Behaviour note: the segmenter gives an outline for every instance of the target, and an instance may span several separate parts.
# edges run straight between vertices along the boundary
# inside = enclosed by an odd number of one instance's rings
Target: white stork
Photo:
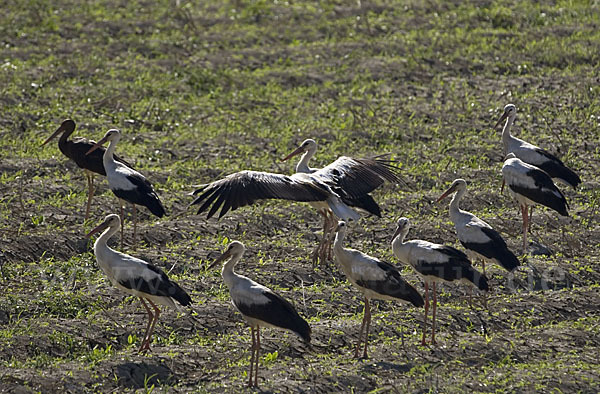
[[[487,223],[471,213],[460,209],[459,204],[466,191],[467,186],[465,180],[461,179],[456,179],[448,189],[438,198],[437,202],[439,202],[450,194],[455,193],[451,201],[449,209],[450,217],[455,227],[458,238],[467,251],[467,255],[474,260],[478,258],[482,260],[482,266],[483,274],[485,274],[485,264],[486,260],[498,264],[510,272],[520,265],[520,263],[516,256],[508,248],[506,243],[499,233],[495,230]]]
[[[177,283],[170,280],[167,275],[159,268],[140,259],[114,250],[107,245],[107,241],[118,231],[121,225],[119,215],[111,214],[106,217],[102,223],[87,234],[88,238],[100,231],[105,230],[94,244],[94,251],[98,264],[115,287],[139,298],[148,314],[148,325],[139,351],[150,350],[150,340],[161,311],[156,304],[177,308],[173,300],[185,307],[193,302],[190,297]],[[153,314],[145,301],[149,302],[153,309]]]
[[[374,299],[403,301],[410,303],[416,307],[420,307],[424,305],[423,299],[416,289],[402,278],[397,268],[392,265],[354,249],[343,248],[343,242],[348,228],[345,222],[339,221],[337,225],[336,234],[333,248],[336,258],[348,280],[362,293],[365,299],[364,315],[355,350],[355,358],[359,358],[359,352],[363,331],[366,327],[363,358],[367,358],[368,337],[371,320],[371,316],[369,300]]]
[[[421,240],[404,241],[410,227],[410,222],[408,218],[403,217],[398,220],[396,231],[393,236],[392,245],[393,254],[404,264],[409,264],[423,278],[425,289],[425,313],[422,340],[422,345],[426,344],[425,338],[429,305],[428,284],[432,282],[433,293],[432,330],[431,343],[435,345],[435,324],[437,304],[436,283],[442,281],[461,281],[475,286],[483,291],[489,291],[488,278],[473,268],[467,256],[462,252],[452,247]]]
[[[523,219],[523,250],[525,253],[527,246],[527,233],[529,229],[530,221],[528,218],[528,206],[537,203],[545,206],[554,210],[563,216],[568,216],[568,204],[564,195],[556,186],[549,175],[539,168],[524,162],[516,157],[514,153],[509,153],[506,157],[502,170],[503,178],[502,191],[506,182],[510,191],[519,204]]]
[[[504,149],[504,154],[514,153],[516,157],[524,162],[535,166],[546,172],[549,176],[575,188],[581,183],[581,179],[574,171],[569,168],[559,159],[547,151],[511,135],[511,128],[517,113],[515,104],[507,104],[504,108],[504,112],[494,127],[495,130],[505,119],[506,121],[502,133],[502,138]]]
[[[108,141],[110,142],[103,156],[103,162],[109,186],[112,191],[119,199],[121,214],[121,220],[124,220],[123,204],[123,200],[130,202],[133,206],[134,227],[133,244],[135,250],[136,242],[137,218],[137,210],[136,205],[142,205],[148,208],[152,213],[160,218],[165,215],[165,210],[157,194],[154,190],[151,184],[143,175],[122,163],[115,160],[114,156],[115,148],[121,137],[121,132],[117,129],[111,129],[106,132],[105,136],[86,152],[88,155]],[[122,221],[121,234],[121,248],[123,248],[123,232],[124,224]]]
[[[393,183],[398,183],[400,179],[396,173],[397,169],[390,164],[390,160],[382,159],[385,155],[368,158],[354,158],[342,156],[327,166],[319,169],[309,167],[308,163],[317,151],[317,143],[312,139],[306,139],[298,148],[281,160],[285,161],[302,153],[302,157],[296,166],[296,173],[311,174],[329,186],[343,197],[344,202],[353,207],[359,208],[371,214],[381,217],[381,209],[369,193],[383,184],[386,180]],[[323,261],[331,257],[331,247],[332,235],[335,230],[336,218],[327,205],[321,202],[313,202],[309,203],[323,216],[323,238],[313,255],[313,261],[319,259]]]
[[[222,277],[229,290],[233,305],[242,315],[251,328],[252,344],[248,386],[258,386],[258,368],[260,345],[260,336],[259,327],[273,327],[291,330],[306,342],[310,342],[311,329],[307,322],[300,316],[291,303],[269,289],[246,277],[237,273],[233,270],[245,251],[245,247],[241,242],[232,241],[224,253],[215,260],[208,268],[212,268],[224,260],[229,260],[222,266]],[[253,365],[257,365],[253,383]]]

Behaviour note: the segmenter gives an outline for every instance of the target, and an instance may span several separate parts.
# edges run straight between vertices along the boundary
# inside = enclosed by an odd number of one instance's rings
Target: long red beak
[[[287,161],[287,160],[295,156],[304,152],[304,148],[302,147],[303,146],[299,147],[284,158],[280,160],[283,161]]]
[[[508,117],[508,114],[505,112],[500,118],[494,126],[493,129],[497,129],[500,124]]]
[[[231,252],[229,249],[226,251],[220,256],[211,263],[207,269],[208,270],[212,269],[213,268],[219,264],[221,262],[225,260],[229,257],[231,256]]]
[[[88,155],[92,152],[99,148],[100,147],[107,141],[106,137],[105,137],[100,140],[86,152],[86,155]]]
[[[455,191],[455,188],[453,187],[451,187],[443,193],[436,201],[436,203],[438,203],[449,195]]]
[[[44,146],[46,144],[62,132],[64,131],[64,128],[62,124],[56,131],[41,144],[41,146]]]
[[[91,230],[87,235],[86,233],[86,238],[90,238],[93,235],[107,228],[109,223],[103,222],[95,228]]]

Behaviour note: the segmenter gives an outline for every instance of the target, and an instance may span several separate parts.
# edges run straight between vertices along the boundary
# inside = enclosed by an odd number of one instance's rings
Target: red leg
[[[248,384],[249,387],[252,387],[252,380],[254,365],[254,358],[255,354],[256,344],[254,329],[253,327],[250,327],[251,331],[252,341],[251,349],[251,353],[250,366],[248,374],[249,377]]]
[[[325,214],[320,210],[318,212],[322,217],[323,215],[323,235],[317,248],[314,250],[312,255],[313,267],[317,265],[318,261],[319,262],[323,263],[322,251],[323,251],[325,244],[326,240],[327,228],[327,215]]]
[[[354,357],[357,358],[359,357],[359,350],[361,342],[363,332],[366,322],[366,303],[365,305],[365,309],[363,313],[363,318],[359,334],[357,342],[355,349],[355,352]]]
[[[433,285],[433,300],[432,321],[432,335],[431,342],[432,344],[436,344],[435,338],[436,320],[437,300],[436,282],[433,282],[432,287]]]
[[[527,253],[527,242],[528,222],[528,209],[527,205],[523,205],[522,207],[521,205],[521,210],[523,221],[523,253]]]
[[[327,253],[327,257],[329,261],[333,260],[332,251],[332,247],[336,225],[337,225],[335,216],[332,211],[328,212],[329,220],[329,230],[328,234]]]
[[[139,297],[140,301],[144,307],[147,311],[148,315],[148,322],[144,336],[140,347],[139,352],[141,352],[145,350],[149,350],[149,344],[147,344],[148,336],[149,331],[153,320],[154,320],[154,316],[152,312],[146,303],[143,298]]]
[[[426,333],[427,321],[427,317],[429,306],[428,286],[428,282],[426,280],[425,282],[425,309],[423,325],[423,332],[421,345],[425,345],[426,343],[425,337]]]
[[[365,310],[366,324],[365,343],[364,347],[363,358],[368,358],[367,350],[368,342],[368,338],[371,320],[371,315],[370,306],[368,298],[365,297]]]
[[[533,210],[533,206],[534,208],[533,204],[532,207],[531,205],[529,209],[530,213],[529,211],[528,227],[528,231],[531,232],[530,228],[531,220],[532,222]]]
[[[257,325],[256,330],[256,342],[257,346],[256,347],[256,354],[255,359],[256,367],[254,377],[254,386],[258,388],[258,372],[259,362],[260,342],[260,334],[259,327],[261,327]]]
[[[154,309],[154,321],[153,321],[148,334],[147,343],[147,349],[150,350],[151,337],[153,332],[155,328],[155,326],[159,318],[160,314],[160,309],[150,300],[148,300],[148,301]]]
[[[120,198],[119,200],[120,207],[121,221],[121,249],[124,249],[124,211],[123,202]]]
[[[137,224],[137,209],[135,204],[133,204],[133,219],[134,223],[133,238],[133,249],[135,252],[136,248],[136,242]]]

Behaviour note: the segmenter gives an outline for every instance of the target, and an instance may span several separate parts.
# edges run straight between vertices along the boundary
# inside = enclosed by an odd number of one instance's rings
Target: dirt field
[[[600,329],[600,227],[598,167],[600,163],[599,5],[585,3],[403,2],[280,2],[276,1],[186,2],[52,2],[6,3],[6,15],[1,18],[0,127],[0,392],[121,392],[127,390],[178,392],[238,392],[245,387],[251,333],[232,305],[218,269],[206,269],[231,240],[243,241],[248,249],[237,270],[291,299],[312,327],[313,341],[309,347],[287,332],[271,329],[263,331],[259,391],[273,392],[599,392]],[[491,129],[506,103],[516,103],[519,113],[513,133],[558,155],[584,179],[578,190],[562,188],[571,206],[568,219],[544,208],[535,208],[529,252],[513,275],[496,266],[487,267],[492,289],[485,309],[478,296],[470,308],[464,285],[444,285],[440,291],[437,346],[420,346],[423,310],[397,303],[374,301],[369,360],[355,360],[352,355],[363,313],[363,300],[333,262],[313,268],[309,257],[321,234],[320,216],[307,204],[267,201],[233,211],[217,222],[188,207],[194,187],[246,168],[291,174],[295,164],[279,161],[306,138],[315,138],[320,146],[312,166],[319,167],[342,155],[359,157],[389,152],[401,169],[402,184],[384,186],[373,194],[383,210],[383,218],[364,217],[350,228],[347,245],[402,267],[404,276],[422,292],[424,288],[416,275],[392,256],[390,244],[397,217],[409,216],[414,224],[408,237],[459,246],[446,204],[434,201],[456,177],[466,178],[470,187],[462,207],[486,220],[505,237],[511,249],[520,254],[521,220],[517,204],[500,191],[503,156],[499,130]],[[134,252],[131,246],[131,209],[128,214],[126,252],[158,265],[191,294],[194,305],[183,311],[165,310],[157,327],[150,354],[137,353],[147,316],[137,300],[113,288],[98,267],[85,233],[118,208],[117,200],[99,176],[90,220],[84,223],[86,181],[83,172],[60,153],[54,141],[41,149],[40,144],[68,117],[79,124],[75,134],[98,140],[111,126],[121,128],[124,138],[116,149],[152,181],[168,211],[160,221],[144,209],[139,210],[141,246]]]

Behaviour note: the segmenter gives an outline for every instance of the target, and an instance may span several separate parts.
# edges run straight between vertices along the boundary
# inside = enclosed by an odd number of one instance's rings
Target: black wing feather
[[[318,170],[313,174],[318,176],[342,188],[348,196],[355,197],[361,197],[366,194],[371,192],[380,186],[386,180],[393,183],[398,183],[400,179],[397,174],[398,168],[392,165],[393,161],[389,160],[383,159],[386,155],[381,155],[368,158],[361,158],[357,159],[343,156],[324,168]]]
[[[510,272],[520,265],[518,258],[509,250],[505,241],[497,231],[491,228],[485,227],[480,227],[481,230],[491,241],[484,243],[464,242],[460,240],[461,244],[467,249],[472,250],[489,259],[494,259],[504,268]]]
[[[114,194],[118,197],[123,199],[131,203],[147,207],[153,214],[159,217],[163,217],[165,214],[165,210],[157,194],[148,180],[140,174],[136,173],[126,175],[127,180],[135,186],[132,190],[121,190],[117,189],[113,190]]]
[[[424,301],[422,297],[415,288],[402,278],[396,267],[389,263],[382,261],[377,261],[378,267],[386,273],[384,280],[368,280],[360,279],[355,282],[360,286],[369,289],[383,295],[393,297],[407,301],[411,303],[416,307],[424,306]]]
[[[443,246],[435,250],[447,256],[448,260],[444,262],[431,262],[422,260],[418,261],[414,267],[416,271],[425,276],[434,276],[442,279],[446,281],[452,281],[465,279],[471,282],[481,290],[485,291],[489,290],[488,278],[473,268],[467,256],[462,252],[454,248],[447,246]]]
[[[518,185],[508,185],[514,192],[522,195],[533,201],[553,209],[563,216],[568,216],[568,212],[567,210],[568,204],[564,195],[555,185],[549,175],[540,169],[535,168],[527,171],[525,174],[533,179],[536,187],[536,189],[532,189]]]
[[[294,332],[307,342],[310,342],[311,330],[308,324],[298,313],[292,304],[280,296],[270,291],[266,291],[261,294],[269,299],[268,304],[257,304],[235,303],[236,308],[244,315],[260,320],[277,327],[290,330]]]
[[[169,297],[174,299],[184,306],[191,304],[191,298],[179,285],[168,278],[167,274],[158,268],[148,263],[146,267],[159,275],[159,276],[149,281],[141,277],[133,277],[127,280],[118,281],[124,287],[151,295]]]
[[[260,199],[277,199],[292,200],[301,202],[318,201],[325,201],[330,194],[326,187],[317,183],[304,180],[297,176],[288,176],[280,174],[251,171],[242,171],[230,175],[222,179],[203,186],[193,192],[194,196],[201,193],[190,205],[195,205],[205,201],[198,210],[198,214],[207,210],[212,203],[213,205],[206,218],[213,216],[221,206],[220,218],[229,211],[251,204]]]
[[[569,168],[558,158],[547,151],[540,148],[537,148],[536,152],[546,157],[548,160],[538,164],[533,164],[535,165],[547,173],[550,177],[560,179],[566,182],[575,189],[581,182],[581,179],[574,171]]]

